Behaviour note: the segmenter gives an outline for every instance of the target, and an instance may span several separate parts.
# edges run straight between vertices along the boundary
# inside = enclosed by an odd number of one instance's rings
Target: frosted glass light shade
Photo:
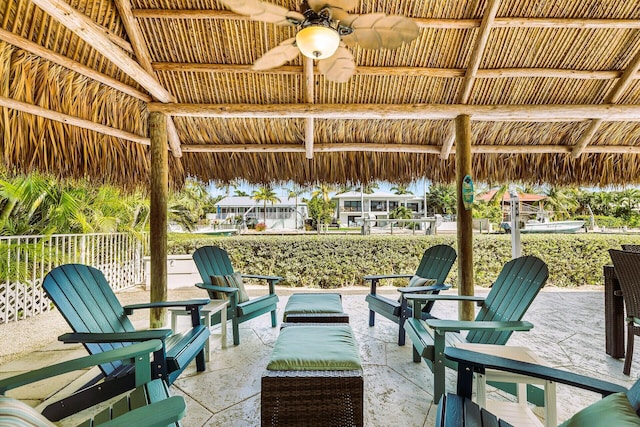
[[[331,57],[336,51],[340,43],[340,35],[333,29],[328,27],[316,25],[312,25],[300,30],[296,35],[296,44],[303,55],[313,59],[325,59]]]

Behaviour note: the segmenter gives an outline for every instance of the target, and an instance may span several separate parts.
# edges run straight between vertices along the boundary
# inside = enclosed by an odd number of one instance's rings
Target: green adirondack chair
[[[406,321],[406,331],[413,344],[413,361],[419,363],[422,358],[432,371],[434,378],[434,401],[438,402],[443,394],[445,386],[445,367],[456,368],[456,364],[444,357],[444,348],[458,342],[504,345],[514,331],[529,331],[534,325],[521,319],[548,278],[548,269],[546,264],[535,256],[524,256],[510,261],[504,266],[486,298],[475,296],[407,294],[405,297],[414,303],[414,316]],[[432,319],[423,320],[415,315],[422,304],[437,300],[473,301],[479,304],[481,308],[474,321],[442,320]],[[515,385],[491,383],[514,394]],[[533,403],[540,404],[540,395],[536,395]],[[459,331],[469,331],[465,337]],[[538,391],[531,388],[532,393]]]
[[[448,394],[440,400],[436,416],[435,427],[456,427],[465,425],[484,426],[505,426],[509,424],[485,410],[480,408],[472,400],[473,373],[484,374],[489,369],[537,378],[562,384],[600,394],[604,398],[581,410],[560,426],[565,427],[606,426],[640,425],[640,418],[636,412],[640,407],[640,381],[638,381],[628,390],[623,386],[605,381],[554,368],[508,359],[467,350],[449,347],[445,351],[445,358],[458,364],[457,394]]]
[[[193,254],[193,258],[203,282],[195,286],[206,289],[211,299],[219,299],[221,293],[227,296],[229,303],[227,310],[227,319],[232,321],[233,339],[234,345],[239,345],[240,341],[239,332],[239,324],[266,313],[270,312],[272,328],[277,325],[276,314],[277,304],[279,300],[275,292],[275,284],[284,278],[277,276],[242,274],[241,278],[267,280],[269,289],[268,294],[242,302],[239,301],[238,288],[227,286],[217,286],[212,283],[212,276],[232,276],[235,272],[226,250],[216,246],[205,246],[197,249]],[[221,320],[219,315],[211,317],[212,324],[218,324]]]
[[[163,344],[160,340],[150,340],[124,347],[56,364],[0,380],[0,425],[15,426],[54,427],[53,423],[34,408],[4,394],[9,390],[67,373],[81,370],[106,363],[115,362],[131,364],[135,370],[135,390],[103,409],[97,409],[93,416],[78,425],[88,427],[100,425],[104,427],[157,426],[180,426],[179,420],[185,415],[186,405],[183,396],[171,396],[165,382],[160,379],[152,379],[151,374],[150,353],[160,350]]]
[[[445,285],[444,282],[457,257],[455,250],[449,245],[437,245],[426,249],[415,274],[377,275],[370,275],[363,278],[365,282],[370,282],[370,292],[365,299],[368,304],[369,312],[369,326],[375,326],[375,312],[399,325],[398,345],[405,346],[405,331],[404,326],[406,319],[412,316],[412,310],[403,295],[409,293],[437,294],[443,290],[449,289],[451,285]],[[377,293],[377,286],[380,280],[398,278],[409,279],[410,287],[398,288],[401,298],[393,300]],[[431,301],[424,305],[421,311],[423,319],[431,318],[430,312],[435,302]],[[419,286],[426,281],[434,283],[427,286]]]
[[[65,343],[82,343],[89,353],[95,355],[103,352],[128,346],[135,342],[157,339],[161,341],[161,348],[155,351],[151,367],[153,378],[162,379],[170,386],[183,370],[195,359],[198,372],[205,370],[204,346],[209,338],[209,328],[200,324],[200,307],[209,303],[210,299],[170,302],[160,302],[122,306],[100,270],[81,264],[67,264],[55,268],[48,273],[43,281],[43,288],[74,332],[61,335],[58,339]],[[70,411],[76,411],[93,405],[107,397],[111,397],[134,388],[135,373],[132,365],[117,361],[100,363],[101,375],[83,387],[83,391],[60,403],[51,404],[42,412],[46,417],[55,421],[69,415]],[[137,331],[127,316],[134,310],[154,307],[182,307],[191,313],[192,327],[184,332],[174,334],[170,329],[158,329]]]

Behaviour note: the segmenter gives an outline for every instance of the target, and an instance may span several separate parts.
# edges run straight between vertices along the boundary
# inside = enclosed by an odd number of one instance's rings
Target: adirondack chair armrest
[[[201,283],[197,283],[196,286],[197,287],[202,289],[216,291],[225,293],[231,295],[229,294],[234,294],[238,292],[238,288],[230,287],[224,287],[212,285],[205,284]]]
[[[172,396],[158,402],[152,403],[117,417],[117,419],[100,424],[101,427],[116,427],[142,425],[149,426],[160,426],[173,425],[183,418],[186,412],[186,404],[183,396]],[[149,423],[153,420],[153,424]]]
[[[475,372],[481,373],[488,369],[494,369],[529,376],[560,383],[601,394],[603,397],[610,394],[620,392],[627,392],[626,388],[620,385],[597,379],[562,370],[545,366],[513,360],[500,357],[452,347],[447,347],[444,352],[446,358],[452,360],[469,367]]]
[[[438,333],[458,331],[488,330],[493,331],[504,331],[508,330],[515,331],[527,331],[533,328],[533,324],[526,321],[466,321],[452,320],[428,319],[424,322]]]
[[[200,307],[205,305],[209,303],[211,299],[192,299],[194,300],[176,301],[168,301],[145,303],[134,304],[128,305],[123,307],[127,315],[131,315],[135,309],[139,309],[160,308],[179,307],[183,307],[188,310],[195,308],[199,309]]]
[[[414,276],[411,274],[397,274],[395,275],[368,275],[363,277],[363,282],[371,282],[371,289],[370,293],[376,295],[376,287],[380,280],[384,279],[388,279],[403,278],[409,279]]]
[[[58,340],[67,343],[99,343],[122,342],[137,342],[151,340],[158,340],[163,341],[173,333],[170,329],[151,329],[149,330],[128,332],[108,333],[67,333],[58,337]]]
[[[450,289],[452,285],[442,284],[435,284],[428,286],[419,286],[411,287],[397,288],[397,291],[401,293],[405,296],[409,294],[425,292],[441,291]]]
[[[283,277],[279,276],[258,275],[250,274],[242,274],[242,278],[256,279],[270,281],[268,282],[272,282],[275,284],[284,279]]]
[[[4,394],[9,390],[28,384],[67,373],[88,368],[102,364],[120,360],[135,364],[135,370],[136,376],[141,375],[142,382],[147,382],[151,380],[150,362],[150,353],[158,350],[162,348],[162,342],[159,340],[149,340],[120,348],[63,362],[0,380],[0,394]],[[146,381],[143,380],[147,377]]]
[[[472,296],[450,295],[436,295],[412,294],[410,293],[403,296],[407,299],[415,301],[423,301],[423,302],[440,300],[461,301],[473,301],[478,303],[478,305],[483,305],[485,298],[481,296]]]

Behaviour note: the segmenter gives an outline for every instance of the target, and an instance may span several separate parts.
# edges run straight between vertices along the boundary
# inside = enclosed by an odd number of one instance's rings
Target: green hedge
[[[244,273],[278,275],[285,277],[283,285],[328,288],[361,285],[363,276],[373,274],[405,274],[414,272],[425,249],[436,244],[449,244],[456,247],[455,235],[427,236],[378,236],[332,235],[208,237],[172,234],[169,238],[168,254],[191,254],[199,246],[215,244],[225,248],[229,253],[236,270]],[[603,284],[602,266],[611,262],[606,249],[619,247],[623,243],[640,244],[640,236],[591,234],[561,235],[522,235],[522,254],[538,256],[549,265],[550,275],[548,285],[567,287]],[[480,286],[489,286],[505,263],[511,258],[511,246],[510,235],[474,235],[474,249],[475,283]],[[454,285],[458,277],[455,264],[447,280]]]

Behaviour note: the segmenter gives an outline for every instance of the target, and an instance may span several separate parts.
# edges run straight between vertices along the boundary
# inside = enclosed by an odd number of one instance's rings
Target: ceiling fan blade
[[[221,3],[234,12],[243,15],[248,16],[253,20],[272,23],[279,25],[294,25],[286,19],[291,11],[283,7],[270,3],[257,0],[220,0]]]
[[[261,57],[255,61],[252,67],[253,70],[265,70],[277,67],[282,65],[298,56],[300,52],[295,43],[295,38],[290,38],[281,43],[280,45],[268,51]]]
[[[345,10],[350,10],[354,9],[357,5],[357,0],[308,0],[308,5],[316,12],[320,11],[322,8],[326,7],[337,8]]]
[[[342,43],[335,54],[329,58],[318,61],[318,69],[320,73],[324,75],[327,80],[339,83],[345,83],[356,73],[356,66],[352,54]]]
[[[412,19],[397,15],[388,15],[381,13],[371,14],[359,15],[351,21],[350,25],[353,30],[352,34],[343,37],[343,41],[348,44],[358,43],[363,49],[381,49],[379,48],[394,49],[399,47],[404,43],[409,43],[419,36],[419,29],[416,23]]]

